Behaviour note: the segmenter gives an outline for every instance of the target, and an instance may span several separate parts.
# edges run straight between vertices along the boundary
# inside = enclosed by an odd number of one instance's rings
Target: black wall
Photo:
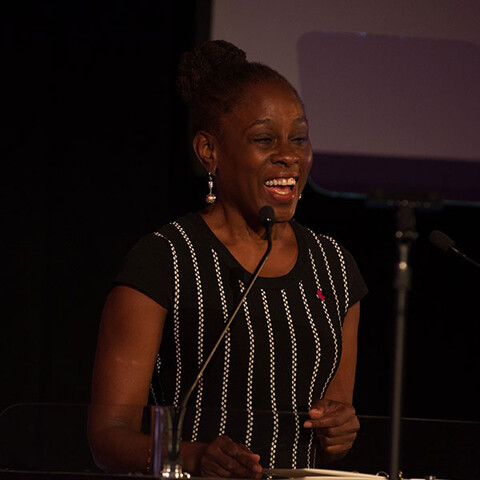
[[[12,3],[2,6],[2,77],[8,80],[2,94],[2,170],[0,183],[2,296],[0,408],[15,402],[45,401],[88,403],[98,322],[109,284],[123,256],[139,236],[183,213],[203,207],[207,182],[196,175],[191,155],[187,115],[174,90],[178,56],[206,34],[209,2],[180,2],[100,2],[90,7],[84,1]],[[432,229],[444,229],[466,253],[478,255],[480,208],[445,206],[441,209],[416,212],[419,238],[412,249],[413,283],[408,322],[405,415],[421,417],[480,420],[474,394],[479,390],[477,321],[478,272],[471,266],[434,250],[426,241]],[[359,414],[383,414],[388,412],[391,335],[393,316],[393,269],[396,251],[394,238],[395,226],[393,210],[367,207],[363,201],[332,199],[307,188],[299,207],[297,219],[317,230],[334,236],[354,254],[371,290],[362,307],[356,404]]]
[[[98,323],[106,293],[120,260],[138,236],[194,206],[190,194],[193,173],[189,166],[187,115],[175,91],[176,66],[182,52],[193,46],[197,32],[197,9],[208,7],[208,2],[192,2],[127,2],[107,1],[89,5],[85,1],[12,3],[2,5],[1,17],[3,36],[3,76],[8,82],[3,91],[2,132],[2,145],[5,149],[1,178],[2,247],[2,386],[1,405],[23,401],[50,401],[87,402]]]

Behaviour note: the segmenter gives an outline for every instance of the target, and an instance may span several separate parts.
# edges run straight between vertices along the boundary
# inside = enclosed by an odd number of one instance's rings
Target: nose
[[[300,161],[300,157],[293,146],[287,143],[279,145],[277,150],[272,156],[272,163],[278,163],[282,164],[286,166],[290,166]]]

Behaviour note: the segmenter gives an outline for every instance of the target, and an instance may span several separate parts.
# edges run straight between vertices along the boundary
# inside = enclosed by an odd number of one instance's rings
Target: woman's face
[[[303,108],[294,92],[287,86],[279,82],[266,82],[248,87],[238,105],[221,119],[221,132],[218,137],[216,183],[218,199],[226,206],[238,210],[245,219],[255,221],[262,206],[269,205],[274,209],[277,221],[284,222],[290,220],[294,214],[299,196],[305,185],[312,162],[312,151],[308,133],[308,126]]]

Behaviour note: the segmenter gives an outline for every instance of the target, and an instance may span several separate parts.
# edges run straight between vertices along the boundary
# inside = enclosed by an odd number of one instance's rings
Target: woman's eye
[[[294,143],[299,144],[304,144],[308,141],[308,137],[304,136],[297,136],[299,137],[295,137],[292,139]]]
[[[270,144],[273,140],[269,137],[258,137],[260,138],[255,138],[254,141],[259,144],[264,145]]]

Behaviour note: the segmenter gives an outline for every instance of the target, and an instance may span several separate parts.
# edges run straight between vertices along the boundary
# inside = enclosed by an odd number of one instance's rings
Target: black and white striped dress
[[[191,397],[183,435],[183,440],[208,441],[221,434],[226,434],[260,454],[262,465],[267,468],[294,468],[314,466],[315,440],[311,430],[302,427],[306,413],[314,401],[323,396],[338,367],[342,345],[342,325],[347,309],[366,294],[366,286],[351,255],[331,238],[319,235],[292,220],[299,249],[298,261],[287,275],[275,278],[259,278]],[[146,294],[169,311],[151,385],[151,399],[154,403],[178,406],[237,304],[250,276],[212,232],[199,214],[191,213],[142,238],[129,253],[114,283],[128,285]]]

